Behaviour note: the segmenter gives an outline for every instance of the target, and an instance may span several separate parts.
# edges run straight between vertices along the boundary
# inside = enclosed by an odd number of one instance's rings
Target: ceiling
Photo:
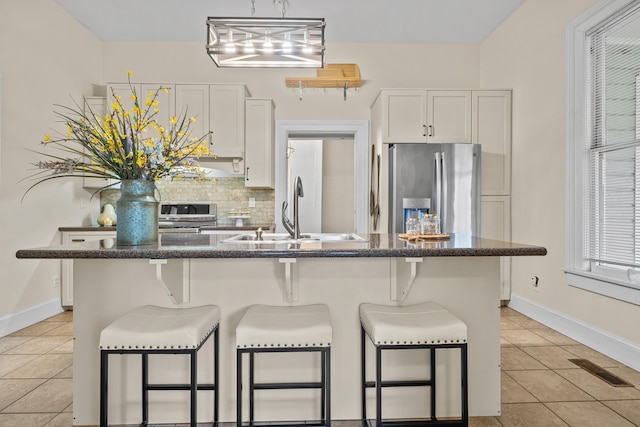
[[[525,0],[288,0],[287,18],[326,18],[325,38],[330,43],[480,43],[522,4]],[[223,17],[251,17],[251,0],[53,0],[103,41],[184,41],[205,43],[206,35],[205,21],[208,16]],[[255,17],[282,17],[282,6],[275,0],[255,0]]]

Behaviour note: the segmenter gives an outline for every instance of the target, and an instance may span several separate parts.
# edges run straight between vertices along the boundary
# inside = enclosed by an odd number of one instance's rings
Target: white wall
[[[67,225],[80,225],[92,209],[80,209],[81,202],[88,205],[90,194],[80,188],[80,181],[56,180],[37,187],[21,202],[21,198],[32,181],[20,181],[34,172],[32,164],[40,158],[27,149],[40,150],[39,142],[54,126],[53,104],[71,105],[72,98],[79,99],[82,94],[90,95],[93,89],[91,83],[102,81],[101,44],[84,28],[51,0],[2,0],[0,16],[0,74],[2,78],[2,111],[0,170],[0,302],[0,336],[6,316],[24,311],[59,298],[60,290],[52,288],[52,276],[59,273],[60,261],[17,260],[14,253],[20,248],[44,246],[58,242],[57,227]]]
[[[567,24],[595,4],[597,0],[528,0],[481,45],[480,83],[482,87],[513,87],[512,239],[516,241],[544,246],[549,250],[546,257],[513,257],[513,294],[566,317],[640,345],[640,307],[567,286],[563,271],[565,264],[565,118],[565,29]],[[539,291],[534,290],[529,279],[533,274],[540,277]]]

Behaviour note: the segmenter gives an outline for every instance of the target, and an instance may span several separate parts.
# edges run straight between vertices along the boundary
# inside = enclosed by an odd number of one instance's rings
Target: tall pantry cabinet
[[[507,241],[511,241],[511,219],[510,202],[511,180],[511,90],[451,90],[429,89],[382,89],[371,107],[371,128],[372,140],[383,157],[382,188],[379,198],[385,203],[387,195],[384,183],[386,178],[384,161],[386,151],[382,145],[392,143],[473,143],[482,145],[481,198],[481,237]],[[501,298],[506,301],[510,298],[511,280],[510,258],[506,257],[501,260],[502,271]],[[381,219],[384,228],[386,221],[386,213],[383,208]]]

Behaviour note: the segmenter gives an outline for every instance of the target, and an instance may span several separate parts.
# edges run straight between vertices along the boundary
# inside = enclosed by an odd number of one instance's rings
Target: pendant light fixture
[[[285,18],[286,7],[288,0],[273,0],[282,4],[282,18],[254,18],[255,0],[252,0],[252,18],[208,17],[207,22],[208,33],[206,51],[218,67],[273,68],[279,67],[302,68],[321,68],[324,64],[324,34],[325,22],[324,18],[313,19],[305,18]]]

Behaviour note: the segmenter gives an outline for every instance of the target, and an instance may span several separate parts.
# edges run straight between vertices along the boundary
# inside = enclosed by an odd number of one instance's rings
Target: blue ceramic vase
[[[153,245],[158,244],[158,215],[159,203],[155,196],[156,185],[154,181],[144,180],[121,180],[121,196],[117,202],[117,213],[118,217],[116,242],[118,246],[130,246]]]

